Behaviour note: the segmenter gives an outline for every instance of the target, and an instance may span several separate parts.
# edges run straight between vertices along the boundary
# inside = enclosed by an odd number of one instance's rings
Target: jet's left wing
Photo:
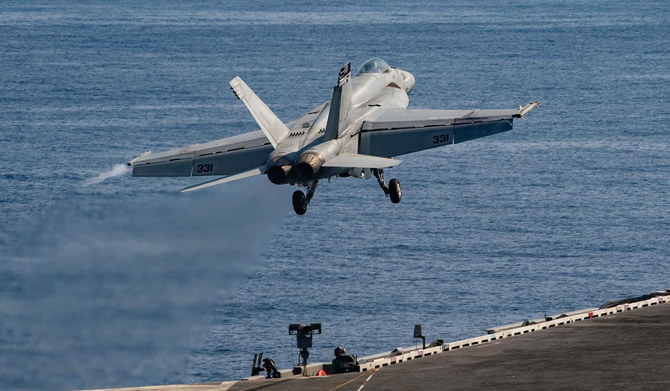
[[[132,169],[132,176],[139,177],[207,176],[212,175],[235,175],[255,169],[264,165],[269,154],[273,151],[273,147],[262,131],[256,131],[201,144],[197,144],[182,148],[155,154],[145,153],[127,163]]]
[[[407,109],[391,108],[375,112],[363,122],[360,135],[359,153],[376,156],[391,157],[449,144],[458,143],[507,131],[512,129],[513,119],[522,117],[531,110],[538,106],[539,102],[533,102],[517,109],[433,110]]]

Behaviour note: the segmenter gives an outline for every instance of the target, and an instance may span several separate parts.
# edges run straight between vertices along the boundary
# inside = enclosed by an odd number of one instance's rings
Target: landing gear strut
[[[304,215],[307,210],[307,206],[314,195],[318,183],[318,179],[313,181],[304,183],[299,186],[304,186],[307,190],[307,195],[300,190],[294,191],[292,198],[293,207],[296,214],[300,215]]]
[[[393,178],[389,182],[389,186],[386,185],[384,176],[383,169],[373,169],[373,172],[386,196],[389,196],[393,204],[394,203],[398,203],[401,201],[402,193],[401,187],[398,179]]]

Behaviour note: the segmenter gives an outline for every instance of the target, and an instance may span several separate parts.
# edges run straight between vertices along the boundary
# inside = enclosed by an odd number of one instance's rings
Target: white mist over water
[[[129,175],[132,169],[125,164],[116,164],[111,170],[104,172],[100,174],[96,177],[87,179],[84,183],[84,186],[88,186],[101,183],[107,179],[124,175]]]
[[[275,208],[280,192],[267,192],[265,181],[251,181],[225,193],[210,191],[187,196],[145,195],[124,203],[120,202],[81,200],[56,208],[38,221],[35,228],[13,248],[5,251],[0,269],[0,381],[0,388],[23,389],[63,389],[125,386],[174,381],[187,369],[190,354],[204,336],[214,305],[225,298],[225,293],[241,275],[256,263],[264,244],[282,219],[285,210]]]

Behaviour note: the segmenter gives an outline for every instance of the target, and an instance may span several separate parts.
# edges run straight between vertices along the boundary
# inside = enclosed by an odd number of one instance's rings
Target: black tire
[[[394,178],[390,180],[389,185],[389,195],[392,202],[393,203],[399,203],[401,200],[402,196],[402,192],[400,184],[398,180]]]
[[[303,215],[306,213],[307,207],[306,197],[304,193],[303,192],[298,190],[293,193],[292,200],[293,206],[295,213],[299,215]]]

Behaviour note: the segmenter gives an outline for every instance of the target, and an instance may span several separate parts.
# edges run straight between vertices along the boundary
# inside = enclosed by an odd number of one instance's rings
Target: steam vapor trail
[[[228,289],[258,258],[263,245],[281,221],[285,211],[274,208],[281,194],[267,189],[268,182],[252,180],[234,187],[185,196],[160,197],[138,196],[125,202],[79,200],[57,208],[36,222],[35,227],[15,248],[0,250],[3,255],[0,265],[0,389],[73,389],[113,387],[176,382],[184,375],[190,355],[207,329],[207,320]]]
[[[116,164],[111,170],[104,172],[100,174],[96,177],[87,179],[84,183],[84,186],[88,186],[101,183],[107,179],[120,176],[130,174],[131,168],[124,164]]]

